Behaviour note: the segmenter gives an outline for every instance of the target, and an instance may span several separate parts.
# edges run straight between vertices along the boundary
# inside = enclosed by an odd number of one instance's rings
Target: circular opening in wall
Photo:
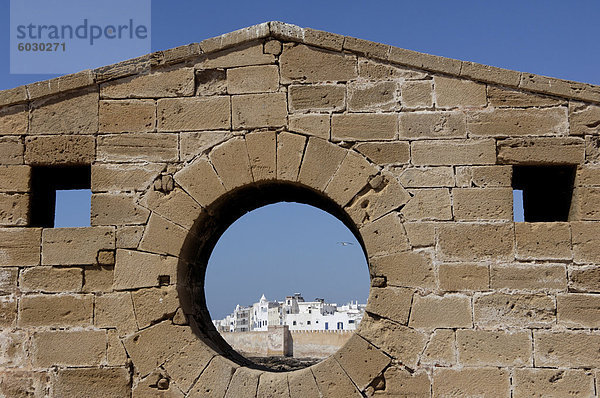
[[[370,280],[364,248],[358,232],[346,214],[330,200],[307,188],[277,183],[241,188],[221,199],[200,222],[196,234],[203,238],[196,262],[190,267],[189,280],[194,317],[202,334],[207,336],[219,351],[242,365],[277,371],[292,370],[312,365],[335,353],[352,335],[362,320],[369,292]]]

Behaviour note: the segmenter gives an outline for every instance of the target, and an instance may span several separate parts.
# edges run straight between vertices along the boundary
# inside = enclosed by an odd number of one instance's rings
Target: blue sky
[[[198,41],[237,29],[269,20],[276,20],[371,40],[422,52],[571,80],[600,84],[600,45],[598,28],[599,0],[560,1],[555,0],[503,1],[386,1],[280,1],[151,1],[151,50],[156,51]],[[230,283],[226,292],[241,292],[253,275],[246,274],[249,266],[257,266],[257,274],[272,271],[279,277],[293,273],[277,273],[285,264],[311,264],[304,274],[322,278],[282,278],[294,281],[275,290],[267,276],[264,286],[234,300],[255,300],[264,291],[271,299],[300,289],[310,299],[317,295],[340,301],[342,297],[353,298],[356,291],[365,295],[358,298],[365,302],[368,285],[366,266],[358,246],[336,246],[335,241],[352,239],[351,234],[333,218],[298,206],[290,213],[290,206],[280,205],[248,214],[228,230],[215,250],[214,260],[228,263],[233,268],[227,276],[240,275],[239,279]],[[18,75],[9,73],[10,31],[9,0],[1,0],[0,5],[0,54],[0,90],[56,76],[52,75]],[[333,282],[327,273],[331,267],[353,267],[363,261],[364,270],[355,272],[356,281],[346,280],[341,283]],[[255,246],[251,239],[256,239],[262,243],[275,239],[278,244],[264,247],[248,258],[235,257],[241,245]],[[211,285],[208,290],[209,303],[226,299],[221,290],[212,289],[219,272],[212,273],[212,264],[208,276]],[[68,16],[71,10],[60,1],[49,1]],[[93,56],[86,68],[101,67]],[[295,233],[306,235],[306,244],[294,246],[302,237]],[[325,288],[313,283],[320,279],[329,284]],[[215,317],[226,310],[214,308]],[[41,11],[31,8],[32,16]],[[127,58],[141,55],[133,52]]]

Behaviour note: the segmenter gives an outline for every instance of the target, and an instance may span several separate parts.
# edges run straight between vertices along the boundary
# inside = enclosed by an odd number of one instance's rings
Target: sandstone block
[[[415,293],[410,316],[409,327],[424,329],[447,328],[471,328],[473,324],[471,301],[468,296],[456,295],[434,296],[436,295],[421,296]]]
[[[568,223],[551,222],[553,223],[515,223],[516,252],[516,258],[526,260],[541,260],[562,259],[564,260],[572,258],[571,249],[571,231]]]
[[[126,366],[128,360],[127,355],[116,330],[107,330],[107,364],[110,366]]]
[[[436,105],[443,108],[466,107],[483,107],[487,105],[486,90],[486,85],[469,80],[458,79],[440,76],[434,76],[434,83],[436,98]]]
[[[600,220],[600,210],[597,209],[600,204],[600,188],[594,187],[575,187],[573,191],[571,206],[569,213],[569,220],[594,221]]]
[[[412,163],[417,166],[426,165],[436,166],[461,165],[479,165],[494,164],[496,161],[496,150],[494,141],[485,139],[477,140],[466,140],[462,141],[452,140],[418,141],[411,143],[411,149]]]
[[[426,188],[449,187],[453,187],[455,183],[454,180],[454,171],[452,167],[425,167],[423,168],[406,168],[399,176],[399,180],[402,185],[407,188]]]
[[[558,324],[569,327],[582,328],[598,328],[600,325],[600,317],[598,316],[600,309],[600,295],[592,294],[565,294],[557,296],[557,318]]]
[[[35,267],[22,270],[20,277],[20,288],[24,291],[34,291],[46,293],[76,292],[81,290],[83,281],[83,272],[81,268],[65,268],[43,267]]]
[[[262,43],[250,42],[252,43],[241,44],[229,49],[213,52],[204,56],[199,63],[195,65],[195,69],[233,68],[238,67],[254,65],[270,64],[274,63],[275,57],[271,54],[264,54]]]
[[[596,136],[591,136],[587,135],[585,138],[585,159],[587,163],[596,163],[600,162],[600,137]]]
[[[131,165],[127,164],[93,164],[91,167],[91,188],[93,192],[124,191],[145,191],[153,182],[157,175],[162,171],[164,166],[160,164],[135,164]]]
[[[347,154],[346,150],[338,146],[317,138],[309,138],[305,151],[297,181],[313,188],[324,191],[329,182],[340,166]]]
[[[152,100],[126,100],[124,101],[104,100],[99,102],[99,132],[117,133],[122,132],[149,132],[154,130],[156,122],[156,103]]]
[[[151,98],[172,97],[189,96],[194,95],[194,72],[193,68],[177,68],[177,69],[158,71],[148,74],[140,74],[115,80],[105,83],[100,86],[100,94],[102,98]]]
[[[347,81],[357,77],[357,63],[356,56],[337,53],[311,47],[304,45],[297,45],[285,44],[280,59],[281,83],[299,82],[312,83],[330,81]]]
[[[84,330],[76,331],[56,330],[36,332],[33,336],[32,341],[33,348],[31,353],[34,366],[44,368],[54,366],[98,366],[105,360],[107,343],[105,330]]]
[[[354,334],[342,348],[335,353],[333,357],[362,392],[390,363],[391,359],[381,351],[358,335]],[[360,356],[361,360],[357,360]]]
[[[94,298],[90,295],[64,296],[44,295],[33,295],[31,296],[25,296],[21,299],[21,303],[19,311],[19,325],[22,326],[86,326],[91,325],[93,317],[93,306]]]
[[[114,266],[104,266],[98,265],[96,266],[88,266],[84,268],[84,281],[83,292],[107,292],[112,290],[114,274]]]
[[[35,228],[0,228],[0,242],[2,242],[2,248],[0,248],[0,266],[32,266],[40,264],[41,229]]]
[[[285,93],[265,93],[263,94],[250,94],[233,96],[231,101],[233,120],[233,129],[246,129],[266,127],[281,127],[287,125],[287,102]]]
[[[277,149],[276,136],[276,132],[259,132],[246,135],[246,142],[251,169],[254,181],[267,180],[276,178],[276,155]]]
[[[5,135],[23,135],[28,133],[28,119],[29,111],[27,105],[23,104],[24,105],[19,105],[7,107],[0,110],[0,134]]]
[[[227,390],[227,388],[235,371],[238,367],[236,364],[220,356],[215,356],[202,373],[192,388],[189,394],[189,398],[199,398],[203,397],[212,398],[223,398]]]
[[[226,70],[219,68],[214,69],[198,70],[195,72],[196,78],[196,96],[202,96],[223,95],[227,94],[227,77]]]
[[[0,192],[28,192],[30,188],[30,181],[31,169],[29,166],[19,165],[13,166],[0,166]]]
[[[382,80],[405,79],[424,79],[427,77],[427,73],[404,67],[397,65],[385,63],[379,61],[366,58],[360,58],[358,64],[360,77],[371,80]]]
[[[97,161],[112,162],[118,163],[123,162],[134,162],[138,161],[147,162],[166,162],[178,160],[178,134],[156,133],[130,133],[128,134],[104,135],[98,136],[97,157]]]
[[[541,328],[552,326],[556,320],[556,311],[554,302],[552,297],[542,294],[518,294],[490,293],[492,294],[479,295],[474,298],[474,316],[475,324],[479,327],[492,327],[501,324],[507,327],[511,326],[516,327]]]
[[[404,49],[396,47],[391,47],[388,55],[388,59],[390,62],[397,63],[421,69],[436,71],[457,75],[460,73],[462,63],[458,60],[446,58]]]
[[[445,264],[440,264],[438,268],[439,282],[440,289],[446,291],[467,291],[471,290],[478,291],[484,291],[489,289],[490,278],[489,275],[489,266],[475,263],[447,263]]]
[[[565,101],[554,97],[510,89],[492,85],[488,85],[488,98],[489,104],[495,108],[516,107],[522,108],[525,107],[534,107],[564,105]]]
[[[63,369],[59,371],[54,382],[54,395],[65,397],[82,397],[93,391],[96,397],[122,397],[130,395],[130,376],[127,368],[91,368],[89,369]]]
[[[20,137],[0,136],[0,164],[7,165],[14,165],[23,164],[24,145],[23,144]]]
[[[494,289],[535,290],[547,291],[550,290],[567,290],[567,274],[565,265],[561,264],[514,264],[506,265],[492,264],[490,274],[490,286]]]
[[[190,164],[174,175],[175,181],[180,185],[200,204],[205,207],[211,204],[213,201],[226,192],[225,188],[219,177],[216,173],[211,163],[205,158],[200,158]]]
[[[165,321],[150,327],[128,337],[123,341],[127,352],[130,357],[137,372],[143,377],[162,364],[169,358],[186,346],[195,341],[196,337],[188,326],[173,326],[170,321]]]
[[[554,396],[564,396],[581,397],[594,396],[594,386],[593,375],[582,370],[542,369],[525,368],[521,369],[515,369],[513,376],[514,396],[525,396],[538,398]]]
[[[424,80],[422,81],[406,81],[401,85],[402,101],[402,106],[409,109],[430,108],[433,106],[433,95],[432,97],[433,88],[432,81],[428,80]]]
[[[243,138],[234,138],[214,148],[209,155],[210,160],[213,165],[225,188],[230,190],[249,183],[253,182],[250,163],[248,153],[246,142]]]
[[[181,189],[177,188],[167,193],[156,191],[149,191],[141,204],[146,206],[155,213],[170,221],[187,229],[192,229],[197,219],[202,216],[202,208],[194,199]]]
[[[412,302],[413,293],[413,289],[388,287],[384,288],[371,287],[369,296],[368,305],[366,311],[371,313],[405,325],[407,324]]]
[[[274,398],[290,398],[290,387],[289,389],[287,374],[283,373],[284,374],[279,373],[265,372],[260,377],[257,392],[257,397]]]
[[[315,136],[327,140],[330,138],[330,115],[326,114],[292,114],[288,116],[289,122],[289,130],[295,132],[311,136]]]
[[[581,135],[596,134],[600,133],[600,106],[574,102],[569,102],[569,113],[570,135]]]
[[[450,190],[442,188],[436,188],[432,189],[413,189],[409,191],[412,197],[402,209],[401,213],[408,221],[423,220],[451,220],[452,218]]]
[[[458,224],[444,224],[439,226],[437,230],[438,243],[437,252],[438,258],[447,260],[478,261],[489,259],[512,259],[513,253],[513,244],[514,236],[512,224],[507,223],[499,224],[477,224],[462,223]]]
[[[306,144],[306,138],[300,135],[283,132],[277,135],[277,154],[276,158],[277,164],[277,179],[279,180],[296,181],[297,180]]]
[[[373,276],[385,276],[387,280],[387,284],[392,286],[407,287],[434,288],[435,283],[433,267],[430,257],[425,253],[408,251],[385,256],[377,257],[371,259],[371,271]]]
[[[7,397],[14,397],[18,398],[25,397],[40,398],[45,396],[48,389],[48,374],[44,371],[12,370],[4,370],[0,376],[0,393]]]
[[[566,107],[555,107],[557,108],[527,109],[495,109],[491,111],[479,111],[469,113],[467,119],[467,129],[470,134],[474,136],[492,136],[499,137],[522,136],[566,135],[568,131],[568,117]]]
[[[16,325],[18,310],[17,303],[18,305],[17,299],[12,297],[0,297],[0,328],[5,328],[7,329],[12,328]]]
[[[456,335],[459,359],[460,363],[467,366],[532,366],[532,348],[531,333],[527,331],[510,332],[506,331],[468,330],[457,330]]]
[[[164,368],[172,378],[176,380],[176,384],[181,390],[186,392],[190,389],[194,382],[206,367],[215,355],[214,351],[208,347],[201,341],[197,341],[189,346],[184,348],[172,357],[164,364]]]
[[[94,85],[94,72],[88,69],[76,73],[70,74],[47,80],[33,83],[27,85],[27,90],[29,99],[36,99],[47,96],[80,88]]]
[[[598,366],[600,359],[596,354],[600,348],[600,335],[583,331],[568,331],[562,332],[540,331],[534,331],[535,362],[537,367],[555,367],[586,368],[593,368]]]
[[[391,213],[367,224],[360,228],[360,232],[366,248],[369,257],[372,257],[406,251],[409,249],[407,235],[402,222],[396,213]]]
[[[262,371],[242,367],[236,368],[236,370],[227,389],[225,396],[225,398],[246,397],[255,397],[258,386],[259,378],[262,374]]]
[[[149,214],[148,210],[137,203],[138,199],[136,195],[126,194],[100,193],[102,194],[92,194],[91,205],[91,223],[93,226],[108,225],[142,224],[147,221]]]
[[[175,313],[180,304],[176,287],[172,286],[167,287],[142,289],[132,293],[133,302],[135,309],[135,314],[139,327],[143,328],[150,325],[156,321],[172,317]]]
[[[418,397],[431,397],[431,382],[427,372],[410,372],[399,367],[391,366],[384,372],[385,384],[385,390],[382,392],[391,396],[402,396],[402,395]]]
[[[364,157],[353,152],[349,152],[342,162],[339,168],[330,181],[325,190],[326,194],[340,205],[344,206],[368,183],[370,178],[374,176],[378,173],[378,169],[367,161]]]
[[[465,221],[494,220],[500,220],[511,221],[513,218],[513,194],[511,188],[456,188],[452,190],[453,202],[453,213],[456,220]]]
[[[340,397],[357,398],[362,396],[347,374],[337,361],[332,356],[314,366],[311,368],[322,396],[327,397]]]
[[[44,229],[42,236],[42,265],[92,265],[96,264],[98,251],[103,250],[111,250],[115,248],[115,229],[112,227],[83,227],[81,228],[68,228]]]
[[[159,279],[163,276],[168,276],[172,285],[176,282],[177,270],[177,258],[165,256],[149,253],[139,252],[131,250],[117,250],[114,274],[114,289],[126,289],[159,286]]]
[[[466,138],[465,117],[463,113],[459,112],[430,112],[424,113],[418,112],[400,113],[399,136],[404,139],[457,138],[463,137]]]
[[[119,292],[101,295],[96,298],[94,319],[96,327],[103,328],[116,328],[119,335],[122,336],[138,331],[138,327],[136,320],[132,298],[130,292]]]
[[[572,234],[573,255],[575,263],[593,263],[600,262],[600,235],[600,225],[594,222],[570,222]]]
[[[278,90],[279,86],[279,70],[277,65],[262,65],[260,66],[251,66],[229,69],[227,71],[227,89],[229,94],[244,94],[251,93],[274,92]]]
[[[89,164],[94,160],[95,154],[95,140],[93,136],[60,135],[61,136],[28,136],[25,140],[25,150],[24,159],[26,164]]]
[[[117,228],[116,244],[116,248],[136,249],[143,235],[144,230],[144,226],[122,226]]]
[[[575,187],[588,186],[600,186],[600,168],[595,165],[581,165],[577,167],[577,169],[574,184]]]
[[[539,138],[512,138],[498,141],[498,162],[506,164],[520,164],[529,165],[542,164],[546,165],[553,164],[578,164],[583,163],[585,155],[584,140],[573,137],[564,138],[554,137],[541,137]]]
[[[454,330],[450,329],[438,329],[433,332],[425,350],[422,355],[420,361],[425,364],[448,366],[456,363],[456,352],[455,343],[456,339]]]
[[[353,112],[376,111],[383,111],[383,112],[400,110],[400,90],[397,82],[392,81],[370,82],[350,82],[348,85],[348,109]]]
[[[28,224],[29,218],[29,208],[30,202],[28,194],[16,194],[0,193],[0,226],[24,226]]]
[[[183,398],[185,395],[181,391],[163,370],[159,368],[145,377],[139,380],[132,390],[132,398]],[[160,382],[161,389],[158,388]]]
[[[288,382],[291,398],[317,398],[321,397],[315,378],[310,369],[303,369],[288,373]]]
[[[435,243],[435,224],[432,222],[405,222],[404,227],[406,231],[409,242],[412,248],[421,247],[433,246]]]
[[[180,138],[180,147],[179,149],[181,161],[186,162],[191,160],[198,155],[207,153],[215,146],[231,138],[232,134],[228,131],[203,131],[201,132],[183,132],[179,134]]]
[[[2,90],[0,94],[0,106],[4,106],[21,102],[27,102],[27,91],[26,86],[19,86],[14,88]]]
[[[158,120],[158,131],[171,132],[201,130],[216,130],[229,129],[231,125],[231,110],[229,97],[225,96],[215,96],[211,97],[178,98],[158,100],[157,110]]]
[[[95,134],[98,130],[98,104],[99,98],[97,90],[93,87],[70,95],[37,100],[32,103],[29,132],[33,134]]]
[[[433,397],[463,396],[492,398],[490,397],[510,397],[510,371],[497,368],[474,368],[452,369],[436,368],[433,374]]]
[[[492,166],[461,166],[456,168],[456,185],[459,187],[478,187],[482,188],[489,187],[511,187],[512,181],[512,166],[504,165],[496,165]]]
[[[331,129],[332,140],[365,141],[390,140],[395,138],[398,131],[398,119],[396,114],[385,114],[366,113],[362,114],[332,114]]]
[[[16,290],[18,282],[19,269],[15,267],[2,267],[0,270],[0,295],[5,295],[12,294]]]
[[[569,273],[569,287],[571,291],[582,292],[600,292],[600,267],[593,265],[588,266],[578,266],[570,268]]]
[[[355,149],[373,162],[380,165],[389,164],[405,164],[409,162],[410,156],[410,146],[408,142],[364,142],[356,145]]]
[[[383,173],[375,177],[369,182],[369,186],[361,191],[347,211],[353,220],[359,225],[369,221],[377,219],[407,203],[410,199],[410,193],[404,189],[394,176],[387,173]]]
[[[326,85],[290,85],[288,89],[289,107],[291,112],[304,111],[336,111],[343,110],[346,105],[346,89],[344,85],[335,85],[330,84]]]
[[[279,55],[280,54],[282,49],[282,45],[280,41],[276,40],[269,40],[264,43],[264,52],[267,54]]]

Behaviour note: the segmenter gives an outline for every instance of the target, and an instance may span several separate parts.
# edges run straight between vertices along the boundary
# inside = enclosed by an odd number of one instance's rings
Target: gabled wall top
[[[277,39],[305,44],[330,50],[351,52],[364,55],[369,58],[381,60],[396,64],[513,88],[590,102],[600,103],[600,86],[510,70],[417,52],[374,42],[274,21],[263,23],[183,46],[156,52],[114,64],[6,90],[0,92],[0,107],[21,103],[51,95],[131,75],[142,73],[156,66],[176,64],[197,57],[255,40],[271,37]]]

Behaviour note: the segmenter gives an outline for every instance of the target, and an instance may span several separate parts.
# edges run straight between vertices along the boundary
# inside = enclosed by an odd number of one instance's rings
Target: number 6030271
[[[33,43],[27,42],[20,42],[17,46],[18,51],[23,51],[46,52],[66,51],[66,46],[65,42],[32,42]]]

